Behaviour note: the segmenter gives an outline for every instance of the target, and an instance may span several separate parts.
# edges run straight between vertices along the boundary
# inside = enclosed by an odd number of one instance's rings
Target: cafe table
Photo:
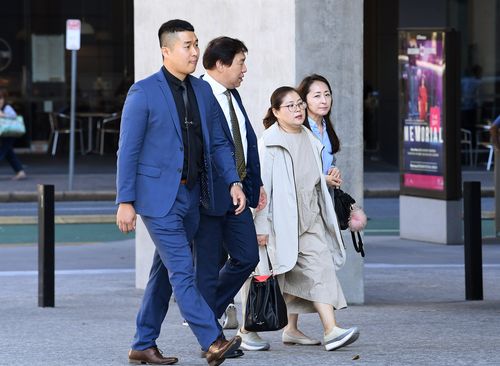
[[[110,113],[102,112],[98,112],[100,111],[94,112],[91,111],[87,112],[77,112],[76,115],[78,117],[87,119],[88,126],[87,131],[88,129],[88,145],[87,149],[84,153],[91,153],[93,150],[93,129],[94,123],[97,123],[97,121],[106,117],[110,115]]]

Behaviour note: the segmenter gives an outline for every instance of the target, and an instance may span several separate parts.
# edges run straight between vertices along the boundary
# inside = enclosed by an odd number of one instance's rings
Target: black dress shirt
[[[201,119],[196,98],[188,77],[183,81],[187,88],[188,105],[187,112],[184,102],[183,95],[184,83],[173,75],[163,66],[162,69],[173,96],[175,103],[182,133],[184,157],[182,175],[181,179],[185,179],[188,188],[192,188],[198,180],[200,172],[203,167],[203,139],[201,127]]]

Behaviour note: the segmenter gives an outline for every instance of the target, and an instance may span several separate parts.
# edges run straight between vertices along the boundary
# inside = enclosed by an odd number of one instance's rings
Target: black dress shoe
[[[142,351],[136,350],[130,350],[128,355],[129,363],[139,364],[160,365],[171,365],[177,363],[178,359],[175,357],[164,357],[157,347],[152,347]]]
[[[224,357],[227,358],[238,358],[244,355],[244,352],[240,349],[234,349],[234,350],[227,352]],[[205,358],[206,357],[206,353],[205,351],[201,351],[201,355],[200,353],[201,358]]]

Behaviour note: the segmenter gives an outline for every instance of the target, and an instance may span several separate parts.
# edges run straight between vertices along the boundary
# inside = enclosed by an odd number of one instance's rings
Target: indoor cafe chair
[[[64,134],[69,136],[70,132],[70,116],[62,113],[53,112],[49,114],[50,129],[51,129],[49,140],[49,147],[52,141],[52,155],[56,155],[57,146],[59,139],[59,134]],[[75,135],[79,134],[80,148],[82,156],[84,154],[83,135],[79,120],[75,120]]]
[[[104,155],[104,144],[105,134],[112,134],[119,135],[120,130],[121,114],[119,113],[113,113],[107,117],[103,118],[100,122],[98,129],[99,129],[99,149],[100,155]]]

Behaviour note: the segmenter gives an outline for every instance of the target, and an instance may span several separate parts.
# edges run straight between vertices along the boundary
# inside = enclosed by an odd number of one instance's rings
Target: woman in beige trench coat
[[[321,343],[306,336],[297,328],[297,314],[315,312],[319,314],[324,330],[323,344],[328,351],[340,348],[355,341],[360,334],[356,327],[345,329],[338,327],[335,320],[334,310],[346,307],[346,302],[335,272],[344,264],[346,255],[333,205],[328,190],[322,167],[321,154],[323,146],[311,132],[303,126],[306,104],[300,97],[295,89],[290,87],[280,87],[271,95],[271,105],[264,120],[266,129],[259,143],[259,154],[261,158],[261,173],[264,186],[269,198],[267,207],[255,214],[255,223],[259,245],[266,247],[271,261],[273,271],[278,277],[287,305],[289,316],[289,324],[284,330],[282,337],[283,343],[290,344],[315,345]],[[260,270],[267,259],[261,257]]]

